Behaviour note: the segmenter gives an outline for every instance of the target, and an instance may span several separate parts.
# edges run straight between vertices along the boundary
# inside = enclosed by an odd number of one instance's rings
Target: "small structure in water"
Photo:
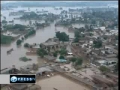
[[[53,88],[54,90],[58,90],[59,89]]]
[[[7,54],[10,54],[13,50],[13,48],[9,50],[8,49]]]

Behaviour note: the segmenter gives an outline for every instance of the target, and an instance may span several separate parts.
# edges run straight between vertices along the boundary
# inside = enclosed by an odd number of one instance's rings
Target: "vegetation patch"
[[[64,56],[60,56],[59,59],[65,59],[65,57]]]
[[[62,42],[66,41],[69,41],[69,35],[68,35],[64,32],[56,32],[56,36],[59,40],[60,41],[64,41]]]
[[[109,72],[111,70],[105,66],[101,66],[100,65],[99,70],[104,73],[105,72]]]
[[[11,36],[9,36],[1,35],[1,44],[10,44],[14,39],[15,41],[15,38]]]
[[[76,66],[81,66],[83,62],[83,60],[84,59],[80,58],[73,57],[73,59],[72,57],[70,61]]]
[[[48,54],[46,50],[42,48],[40,48],[37,50],[37,54],[42,58],[45,57],[43,56]]]
[[[25,48],[29,48],[31,46],[27,43],[25,43],[24,46]]]
[[[16,45],[21,45],[22,41],[23,40],[18,39],[16,43]]]
[[[31,59],[26,57],[23,57],[19,58],[20,60],[25,62],[33,60]]]
[[[34,30],[32,30],[28,32],[24,37],[24,38],[28,38],[30,36],[35,34],[37,32]]]
[[[100,40],[97,40],[93,41],[93,47],[97,48],[101,48],[102,46],[102,41]]]
[[[2,27],[6,30],[15,30],[24,31],[25,29],[26,27],[27,29],[27,26],[19,24],[14,24],[16,25],[6,25]]]

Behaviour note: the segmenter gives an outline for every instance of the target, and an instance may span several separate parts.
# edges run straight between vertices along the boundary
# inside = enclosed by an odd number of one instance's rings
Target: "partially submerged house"
[[[57,38],[51,38],[49,39],[45,42],[40,44],[40,47],[45,49],[49,51],[54,50],[55,50],[66,47],[67,43],[63,42],[65,43],[59,41]]]
[[[38,70],[34,73],[36,73],[36,77],[42,76],[52,73],[54,70],[49,66],[46,66],[38,68]]]
[[[103,66],[109,66],[107,67],[114,66],[118,61],[118,59],[116,58],[108,58],[101,60],[97,60],[96,63],[96,65]]]
[[[18,69],[14,67],[11,67],[7,68],[0,70],[1,74],[16,74],[20,73],[20,69],[19,71]]]

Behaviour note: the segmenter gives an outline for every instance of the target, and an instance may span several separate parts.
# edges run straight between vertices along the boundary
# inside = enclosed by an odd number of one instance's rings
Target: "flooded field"
[[[22,57],[26,56],[27,49],[26,49],[23,47],[24,43],[28,43],[31,44],[35,43],[39,44],[46,41],[47,39],[55,37],[56,30],[57,31],[65,32],[71,37],[69,38],[73,38],[74,36],[74,32],[69,32],[67,28],[61,27],[56,27],[55,29],[55,22],[53,23],[48,27],[41,29],[40,29],[36,31],[36,35],[35,35],[31,37],[30,37],[24,41],[20,47],[17,47],[16,45],[16,41],[14,42],[10,45],[3,46],[2,44],[1,49],[1,69],[8,67],[12,67],[10,66],[15,65],[16,67],[20,67],[28,64],[37,63],[37,60],[38,56],[27,56],[27,57],[32,59],[31,61],[25,62],[20,61],[19,58]],[[6,16],[6,20],[8,21],[13,20],[14,17],[17,17],[15,16],[9,16],[9,12],[11,12],[21,10],[27,10],[27,8],[19,8],[11,10],[3,11],[0,13],[4,16]],[[14,20],[14,23],[17,24],[22,24],[27,25],[30,23],[26,23],[30,21],[28,21]],[[56,11],[52,8],[51,7],[49,11],[53,13],[59,12],[59,10],[55,12]],[[13,48],[13,50],[11,54],[7,55],[7,50],[11,50],[9,49]],[[36,9],[37,8],[32,8],[31,11]],[[47,10],[50,8],[46,8],[43,10]],[[44,8],[41,8],[37,10],[41,10]]]
[[[62,32],[66,32],[66,34],[68,34],[70,38],[73,38],[74,37],[74,33],[73,31],[69,31],[68,28],[60,27],[55,27],[55,22],[53,23],[51,23],[51,25],[42,29],[40,29],[36,30],[36,35],[35,35],[31,37],[30,37],[24,41],[20,47],[17,47],[16,45],[16,41],[11,44],[12,45],[1,46],[1,69],[8,67],[11,67],[12,65],[16,65],[16,67],[18,67],[23,66],[28,64],[37,63],[37,56],[28,56],[27,57],[32,59],[31,61],[27,62],[23,62],[18,59],[21,57],[22,57],[26,56],[26,54],[27,50],[23,47],[24,43],[27,43],[31,44],[35,43],[39,44],[46,41],[47,39],[55,37],[55,33],[58,31]],[[5,19],[4,18],[3,16],[5,16],[7,21],[9,21],[14,20],[14,24],[18,24],[29,25],[29,20],[17,20],[13,18],[20,17],[20,15],[18,16],[9,16],[9,13],[12,12],[18,11],[20,10],[24,10],[28,11],[28,8],[25,8],[19,7],[17,8],[13,8],[13,10],[2,10],[1,13],[2,15],[1,20]],[[35,8],[30,8],[30,11],[35,11],[35,13],[37,8],[37,11],[47,10],[49,12],[56,14],[60,14],[61,10],[55,10],[54,8],[50,7],[46,7],[42,8],[38,7],[33,7]],[[13,50],[11,54],[9,55],[6,54],[7,50],[11,50],[9,49],[13,48]],[[75,27],[81,27],[85,26],[82,24],[78,24],[80,25],[72,25]],[[72,7],[69,7],[63,7],[63,10],[68,10],[68,9]],[[71,8],[79,8],[77,7],[73,7]],[[32,23],[34,21],[33,19]]]
[[[42,80],[41,79],[38,83],[37,81],[37,84],[40,85],[42,90],[54,90],[55,87],[57,90],[90,90],[90,89],[84,86],[74,82],[59,75],[56,76]]]

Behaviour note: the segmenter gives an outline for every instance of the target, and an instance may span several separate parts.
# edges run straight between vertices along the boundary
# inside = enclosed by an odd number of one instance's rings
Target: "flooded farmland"
[[[52,38],[55,37],[55,32],[59,31],[63,32],[67,32],[65,33],[68,34],[70,38],[73,38],[74,36],[74,32],[72,31],[68,31],[68,28],[60,27],[55,27],[55,22],[53,23],[51,23],[51,25],[42,29],[40,29],[36,30],[36,35],[29,38],[22,43],[21,47],[17,47],[16,45],[16,41],[14,42],[10,45],[5,46],[1,46],[1,69],[8,67],[11,67],[12,65],[16,65],[16,67],[18,67],[23,66],[28,64],[37,63],[37,56],[27,56],[27,57],[32,59],[32,61],[27,62],[23,62],[19,61],[19,58],[25,56],[26,56],[26,52],[27,50],[23,47],[24,43],[28,43],[31,44],[35,43],[39,44],[46,41],[48,38]],[[20,10],[24,10],[28,11],[28,8],[25,8],[19,7],[17,8],[13,8],[13,10],[2,10],[1,13],[2,15],[1,20],[5,19],[2,17],[5,16],[7,21],[10,21],[14,19],[14,24],[30,25],[29,24],[29,20],[18,20],[17,18],[17,20],[13,18],[19,17],[21,16],[9,16],[9,13],[12,12],[18,11]],[[52,13],[55,14],[60,14],[61,10],[54,10],[54,8],[50,7],[38,8],[40,7],[33,7],[35,8],[30,8],[30,11],[35,11],[35,13],[37,8],[37,11],[47,10],[47,11]],[[12,53],[9,55],[7,55],[6,51],[10,49],[12,48],[14,49]],[[63,10],[68,10],[70,8],[81,8],[81,7],[63,7]],[[74,25],[72,26],[76,27],[74,26],[79,27],[77,26],[81,27],[79,26],[83,27],[83,24],[78,24],[80,25]],[[82,9],[83,8],[85,7],[82,7]],[[33,21],[34,23],[34,20]]]
[[[23,47],[24,43],[28,43],[30,44],[37,43],[39,44],[46,41],[48,38],[52,38],[55,37],[55,32],[58,31],[65,32],[72,38],[74,37],[74,33],[73,32],[69,32],[67,28],[60,27],[56,27],[56,29],[54,24],[56,23],[52,23],[51,25],[42,29],[40,29],[36,31],[36,35],[29,38],[24,41],[20,47],[17,47],[16,45],[16,41],[14,42],[10,45],[5,46],[1,46],[1,69],[8,67],[12,67],[10,66],[15,65],[16,67],[20,67],[28,64],[37,63],[37,56],[27,56],[27,57],[32,59],[32,61],[27,62],[23,62],[19,61],[19,58],[25,56],[26,56],[26,52],[27,50]],[[24,8],[17,8],[17,9],[5,11],[1,11],[3,12],[1,14],[6,17],[6,20],[9,21],[13,19],[14,18],[13,16],[9,16],[9,12],[14,11],[20,10],[24,10]],[[29,21],[14,20],[14,23],[17,24],[23,24],[27,25],[30,23],[26,23]],[[12,48],[14,49],[10,55],[7,55],[6,51],[10,49]],[[52,11],[50,8],[49,12],[51,10],[51,12],[56,13],[53,9]],[[46,10],[49,9],[48,7]],[[33,10],[35,10],[34,7]],[[42,8],[39,9],[42,10]],[[26,7],[25,9],[27,9]]]

